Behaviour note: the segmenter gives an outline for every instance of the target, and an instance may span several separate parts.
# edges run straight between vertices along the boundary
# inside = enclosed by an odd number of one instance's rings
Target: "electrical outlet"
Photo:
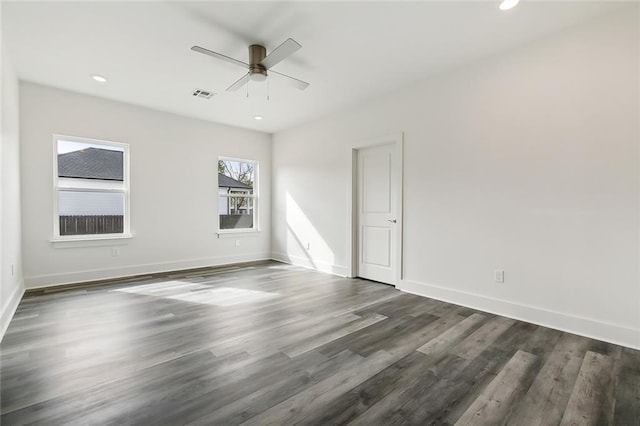
[[[504,270],[495,270],[494,273],[494,278],[496,283],[504,283]]]
[[[240,246],[240,240],[238,239],[235,240],[235,245],[236,247]]]
[[[114,257],[118,257],[120,254],[119,248],[115,247],[111,248],[111,256]]]

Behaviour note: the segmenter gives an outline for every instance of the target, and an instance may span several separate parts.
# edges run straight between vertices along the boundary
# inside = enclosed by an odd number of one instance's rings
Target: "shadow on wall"
[[[292,261],[297,259],[308,262],[311,267],[318,269],[317,262],[334,266],[335,255],[318,231],[290,194],[287,191],[286,198],[286,219],[287,227],[286,254]]]

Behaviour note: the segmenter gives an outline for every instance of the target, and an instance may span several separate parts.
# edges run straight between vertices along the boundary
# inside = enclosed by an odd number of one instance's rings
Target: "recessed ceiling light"
[[[102,83],[103,83],[107,82],[107,78],[103,76],[99,75],[92,75],[91,78],[97,82]]]
[[[521,0],[503,0],[499,6],[500,9],[503,10],[507,10],[511,9],[516,6],[519,2]]]
[[[263,118],[263,117],[259,115],[255,115],[253,118],[256,120],[262,120]]]

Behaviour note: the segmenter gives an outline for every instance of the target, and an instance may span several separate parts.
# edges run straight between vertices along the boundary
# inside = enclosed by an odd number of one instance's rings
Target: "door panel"
[[[390,229],[379,227],[369,227],[365,226],[362,227],[363,239],[363,263],[369,265],[373,265],[390,268],[391,266],[391,259],[390,246],[392,241]]]
[[[379,153],[364,152],[362,164],[363,184],[363,212],[368,213],[391,213],[390,173],[391,169],[391,155],[385,152]]]
[[[358,249],[358,275],[364,278],[391,284],[395,284],[395,245],[396,219],[395,215],[396,197],[396,174],[394,168],[394,144],[389,144],[358,150],[358,218],[359,222]]]

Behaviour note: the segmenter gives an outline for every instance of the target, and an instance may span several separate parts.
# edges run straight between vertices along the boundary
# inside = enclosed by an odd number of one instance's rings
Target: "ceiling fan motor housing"
[[[266,79],[267,75],[267,71],[265,67],[260,64],[266,56],[266,48],[261,45],[254,44],[249,46],[249,73],[252,80],[262,81]]]

